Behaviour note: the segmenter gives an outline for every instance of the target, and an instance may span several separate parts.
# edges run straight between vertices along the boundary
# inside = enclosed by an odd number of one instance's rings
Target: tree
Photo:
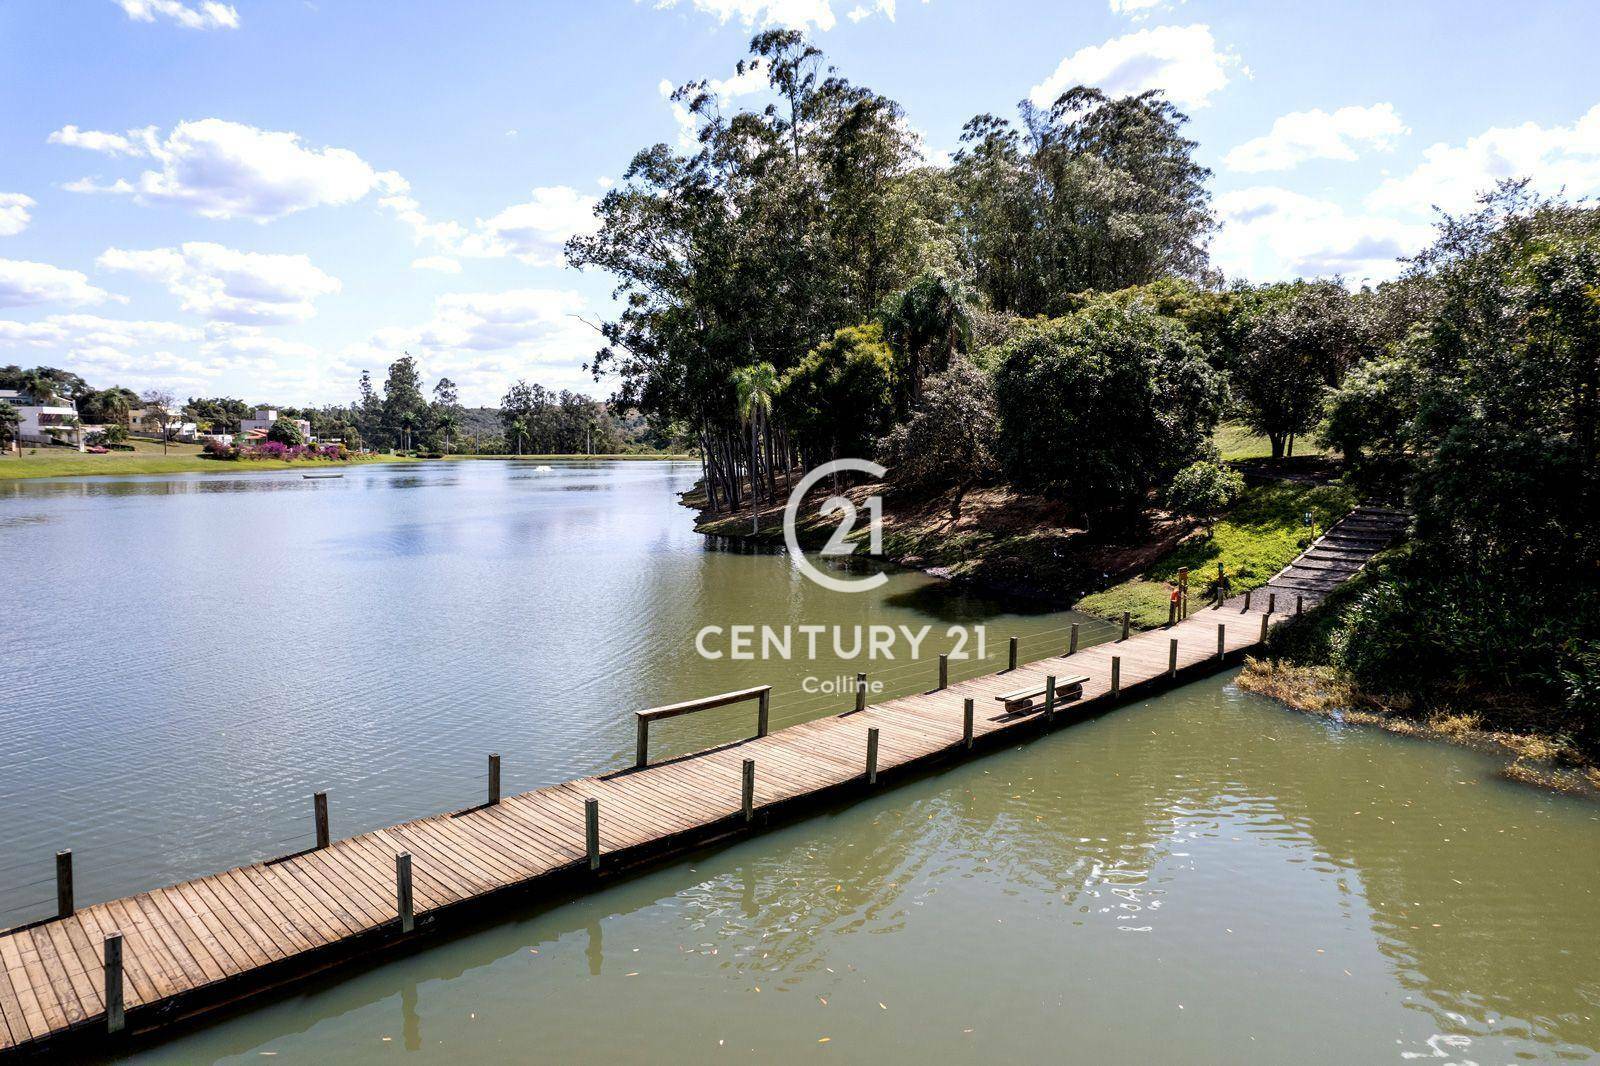
[[[20,423],[20,415],[16,408],[7,401],[0,400],[0,446],[8,450],[19,440],[18,430]]]
[[[271,423],[266,434],[266,439],[290,447],[302,445],[306,442],[294,420],[280,413],[280,417]]]
[[[255,408],[243,401],[227,397],[199,398],[190,397],[184,406],[183,413],[185,417],[197,423],[209,423],[211,432],[221,434],[238,434],[243,419],[251,417]]]
[[[738,508],[751,469],[764,463],[738,415],[734,370],[766,362],[782,377],[839,330],[870,319],[888,294],[907,287],[923,267],[918,257],[927,249],[948,246],[945,179],[917,165],[916,144],[898,104],[827,69],[822,54],[794,30],[774,30],[756,35],[739,73],[764,75],[778,102],[758,112],[723,115],[718,94],[704,81],[685,84],[672,95],[696,123],[696,148],[686,156],[659,144],[637,153],[618,185],[600,199],[597,231],[572,239],[566,249],[570,266],[607,270],[615,279],[620,314],[597,327],[605,342],[589,369],[618,374],[622,383],[615,400],[660,424],[687,424],[700,444],[712,506]],[[937,251],[933,261],[950,261],[947,251]]]
[[[435,451],[440,443],[447,449],[453,446],[462,424],[462,412],[456,384],[447,377],[442,377],[435,387],[429,413],[429,427],[430,445]]]
[[[888,470],[890,484],[913,491],[952,489],[951,521],[959,520],[962,501],[971,488],[998,475],[1000,467],[996,456],[1000,425],[988,376],[966,359],[957,355],[944,372],[929,378],[921,400],[908,419],[894,428],[879,446],[879,457]]]
[[[774,397],[778,386],[778,375],[771,364],[763,362],[734,370],[733,376],[738,414],[742,423],[748,426],[751,437],[749,468],[752,524],[753,530],[759,532],[759,521],[756,500],[761,494],[761,473],[763,452],[761,441],[770,421]],[[768,443],[766,468],[770,476],[773,465],[770,456],[771,437],[767,436]],[[766,487],[770,490],[772,486],[769,480]]]
[[[882,327],[876,324],[840,329],[781,377],[777,392],[777,405],[809,463],[867,453],[890,422],[895,384],[894,355],[882,338]]]
[[[1241,474],[1231,468],[1215,462],[1203,460],[1190,465],[1177,472],[1167,490],[1167,502],[1169,510],[1176,514],[1193,518],[1204,522],[1207,534],[1211,533],[1215,519],[1228,509],[1244,491],[1245,483]]]
[[[77,408],[79,415],[86,423],[100,425],[115,425],[125,428],[129,423],[132,409],[139,401],[139,396],[130,389],[114,386],[104,390],[86,389],[77,400]]]
[[[1074,314],[1046,322],[1012,340],[997,353],[996,400],[1001,421],[1000,458],[1016,483],[1067,500],[1084,518],[1132,520],[1143,510],[1149,492],[1206,451],[1226,393],[1225,383],[1186,328],[1137,302],[1127,305],[1103,299]]]
[[[1343,663],[1372,691],[1420,695],[1482,691],[1517,700],[1568,704],[1571,733],[1589,747],[1600,746],[1600,717],[1580,697],[1600,683],[1600,507],[1600,209],[1535,198],[1523,182],[1508,182],[1489,194],[1473,214],[1442,219],[1435,244],[1414,261],[1407,280],[1430,287],[1427,317],[1403,353],[1410,367],[1374,369],[1374,376],[1404,377],[1415,398],[1396,405],[1398,451],[1410,468],[1408,497],[1416,516],[1410,543],[1353,607],[1342,645]],[[1371,387],[1352,376],[1351,387]]]
[[[897,400],[897,413],[903,415],[908,407],[920,399],[925,374],[943,372],[958,350],[966,350],[971,337],[972,321],[971,312],[976,300],[975,294],[960,281],[936,275],[924,275],[912,285],[886,302],[879,316],[886,340],[899,356],[898,376],[903,385],[902,394]]]
[[[536,431],[539,425],[543,408],[547,406],[544,388],[518,380],[507,392],[501,400],[500,417],[508,442],[515,441],[515,454],[524,454],[524,440]]]
[[[1206,185],[1211,172],[1193,161],[1194,142],[1181,136],[1188,119],[1154,91],[1118,99],[1079,85],[1065,92],[1047,109],[1021,105],[1022,130],[988,113],[968,121],[951,171],[967,258],[978,286],[994,309],[1028,316],[1069,312],[1072,295],[1087,290],[1113,291],[1168,276],[1198,277],[1205,271],[1205,236],[1214,227]]]
[[[1299,283],[1267,287],[1254,295],[1254,307],[1246,313],[1241,349],[1233,366],[1233,384],[1246,424],[1269,438],[1274,459],[1293,454],[1294,439],[1317,425],[1328,389],[1339,387],[1348,369],[1373,352],[1373,343],[1364,315],[1364,304],[1334,282]]]
[[[391,446],[409,450],[413,445],[413,434],[425,423],[427,407],[421,388],[421,378],[414,359],[406,354],[389,366],[381,408],[381,433]]]
[[[1370,485],[1388,485],[1404,467],[1411,429],[1421,401],[1422,370],[1414,350],[1403,345],[1391,356],[1360,364],[1347,375],[1341,388],[1329,395],[1320,436],[1323,443],[1342,453],[1348,471]]]
[[[142,394],[141,400],[145,409],[145,420],[156,428],[160,435],[163,446],[163,454],[167,454],[171,433],[171,421],[174,402],[173,394],[169,391],[158,389],[151,389]]]

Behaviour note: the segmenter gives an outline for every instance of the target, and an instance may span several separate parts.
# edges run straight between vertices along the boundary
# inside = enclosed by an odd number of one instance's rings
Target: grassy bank
[[[1182,567],[1190,570],[1191,604],[1198,604],[1213,586],[1219,562],[1228,575],[1235,594],[1264,584],[1280,569],[1296,557],[1314,532],[1303,523],[1309,509],[1318,533],[1349,511],[1358,501],[1354,493],[1340,485],[1311,486],[1283,483],[1251,487],[1208,534],[1197,534],[1160,557],[1136,577],[1078,601],[1077,610],[1114,619],[1129,611],[1134,624],[1146,628],[1164,624],[1168,616],[1169,582],[1175,582]]]
[[[1521,729],[1506,728],[1500,720],[1507,708],[1491,706],[1469,711],[1450,707],[1428,707],[1404,700],[1388,700],[1363,691],[1345,672],[1335,666],[1302,664],[1266,658],[1248,660],[1238,679],[1240,688],[1276,699],[1299,711],[1349,724],[1378,728],[1399,735],[1453,743],[1506,756],[1510,760],[1500,773],[1508,780],[1571,794],[1600,798],[1600,768],[1559,733],[1527,721],[1529,714],[1538,715],[1534,708],[1518,708],[1516,714],[1525,720]]]
[[[463,454],[444,454],[443,460],[559,461],[698,461],[698,456],[690,454],[666,453],[586,454],[579,453],[517,454]]]
[[[164,455],[161,444],[134,440],[133,451],[113,451],[103,455],[83,453],[67,448],[52,447],[24,448],[21,456],[0,455],[0,480],[85,476],[123,476],[186,473],[241,473],[295,469],[311,470],[342,465],[422,461],[406,456],[386,455],[358,456],[345,461],[315,460],[292,462],[273,460],[216,460],[205,457],[197,444],[171,444]],[[696,458],[688,455],[654,454],[598,455],[568,454],[481,455],[454,454],[443,457],[448,460],[589,461],[629,461],[684,460]]]
[[[296,469],[312,470],[358,463],[408,461],[390,456],[353,458],[347,461],[321,460],[290,462],[274,460],[238,461],[215,460],[204,457],[199,446],[186,444],[171,444],[165,455],[159,442],[134,441],[132,451],[113,451],[103,455],[83,453],[67,448],[25,448],[20,456],[0,454],[0,480],[46,478],[74,476],[124,476],[199,472],[236,474],[257,471]]]

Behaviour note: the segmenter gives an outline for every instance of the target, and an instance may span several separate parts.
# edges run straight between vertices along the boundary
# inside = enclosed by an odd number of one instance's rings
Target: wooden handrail
[[[648,731],[650,722],[751,700],[759,700],[757,737],[767,736],[771,685],[763,685],[649,709],[636,711],[636,768],[648,767]]]

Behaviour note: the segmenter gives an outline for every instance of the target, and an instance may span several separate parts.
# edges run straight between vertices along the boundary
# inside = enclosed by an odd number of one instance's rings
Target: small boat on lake
[[[317,474],[307,473],[302,474],[303,479],[336,479],[344,477],[344,473],[319,473]]]

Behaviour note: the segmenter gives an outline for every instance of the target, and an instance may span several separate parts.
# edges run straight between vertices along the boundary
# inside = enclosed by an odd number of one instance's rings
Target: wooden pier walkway
[[[970,757],[1234,663],[1296,609],[1294,596],[1318,597],[1333,585],[1301,578],[1303,556],[1266,589],[1194,613],[1175,625],[805,723],[682,758],[498,798],[496,802],[333,841],[308,851],[81,908],[71,905],[70,873],[60,916],[0,933],[0,1054],[55,1053],[124,1040],[338,964],[400,949],[494,902],[583,889],[627,868],[718,839],[756,831],[772,820],[863,792],[938,762]],[[1044,687],[1050,678],[1084,678],[1078,698],[1007,715],[997,695]],[[1362,544],[1327,544],[1341,581],[1388,540],[1373,534]],[[498,763],[493,762],[490,799],[498,792]],[[1372,511],[1391,534],[1393,516]]]

